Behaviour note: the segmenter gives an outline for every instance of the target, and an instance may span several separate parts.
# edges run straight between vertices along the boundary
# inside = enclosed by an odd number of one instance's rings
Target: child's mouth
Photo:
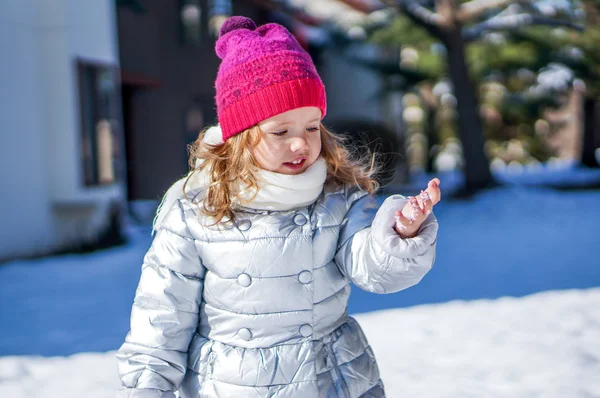
[[[293,170],[297,170],[301,169],[304,165],[307,159],[303,158],[292,162],[287,162],[283,165]]]

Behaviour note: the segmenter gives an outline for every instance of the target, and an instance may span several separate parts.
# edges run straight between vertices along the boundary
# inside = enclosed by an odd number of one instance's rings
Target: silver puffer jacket
[[[311,206],[283,212],[243,209],[237,212],[235,225],[208,227],[198,207],[186,199],[177,200],[160,226],[145,259],[131,314],[131,329],[117,355],[122,386],[119,397],[173,397],[176,390],[182,398],[215,397],[341,397],[348,398],[385,396],[374,355],[359,325],[346,313],[351,282],[368,292],[394,293],[418,283],[433,266],[438,225],[433,213],[428,217],[415,238],[402,240],[393,230],[394,212],[407,202],[399,195],[388,197],[379,209],[375,198],[353,188],[336,189],[326,186],[320,198]]]

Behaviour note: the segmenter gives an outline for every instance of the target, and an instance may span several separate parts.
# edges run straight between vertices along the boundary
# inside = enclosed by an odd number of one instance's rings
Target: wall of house
[[[90,188],[83,185],[82,173],[80,129],[76,59],[82,58],[118,66],[114,2],[110,0],[31,0],[24,2],[0,2],[0,48],[4,49],[0,71],[2,80],[0,122],[5,145],[0,145],[3,193],[0,217],[0,259],[41,254],[94,238],[105,225],[109,204],[123,199],[123,183]]]
[[[56,25],[51,34],[45,35],[43,49],[44,59],[49,63],[53,62],[52,67],[45,69],[46,74],[43,80],[47,84],[45,88],[47,99],[57,95],[65,100],[59,102],[49,101],[48,112],[49,131],[52,135],[49,160],[50,197],[57,237],[57,244],[62,245],[79,240],[92,241],[101,230],[107,226],[111,204],[122,201],[124,194],[124,180],[119,180],[113,185],[85,186],[83,179],[83,166],[81,160],[81,128],[78,79],[76,63],[78,59],[116,67],[119,66],[115,2],[111,0],[59,0],[54,2],[41,1],[44,5],[46,18],[56,18]]]
[[[35,250],[39,245],[45,246],[51,233],[51,215],[47,207],[48,182],[44,174],[46,167],[46,150],[47,142],[43,115],[45,107],[39,88],[42,83],[42,67],[39,38],[44,33],[39,23],[40,16],[38,11],[29,6],[27,2],[16,2],[0,2],[0,45],[2,61],[0,65],[0,78],[3,86],[0,92],[0,128],[2,140],[0,147],[0,184],[2,185],[0,201],[0,258]]]

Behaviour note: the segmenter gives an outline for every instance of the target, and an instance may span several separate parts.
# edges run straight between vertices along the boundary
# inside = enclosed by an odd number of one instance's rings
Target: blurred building
[[[0,221],[0,259],[38,255],[65,249],[75,249],[98,242],[115,231],[124,197],[123,154],[120,150],[122,141],[115,8],[113,0],[7,0],[0,2],[0,45],[2,60],[0,67],[2,79],[0,122],[3,137],[0,152],[2,191]]]

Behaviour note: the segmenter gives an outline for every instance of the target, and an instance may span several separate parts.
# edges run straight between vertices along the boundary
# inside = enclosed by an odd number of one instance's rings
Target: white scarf
[[[260,210],[285,211],[310,205],[318,198],[322,191],[327,175],[326,160],[320,156],[315,162],[302,173],[297,175],[287,175],[259,169],[255,174],[258,185],[258,191],[253,199],[254,191],[244,190],[240,193],[242,201],[235,204],[243,207]],[[192,171],[186,176],[177,181],[168,189],[159,206],[153,224],[153,232],[160,226],[167,212],[177,200],[184,197],[183,188],[185,181],[189,178],[185,191],[203,190],[209,183],[206,170],[200,173]],[[221,135],[221,130],[219,126],[213,126],[205,133],[204,142],[216,145],[222,144]]]

